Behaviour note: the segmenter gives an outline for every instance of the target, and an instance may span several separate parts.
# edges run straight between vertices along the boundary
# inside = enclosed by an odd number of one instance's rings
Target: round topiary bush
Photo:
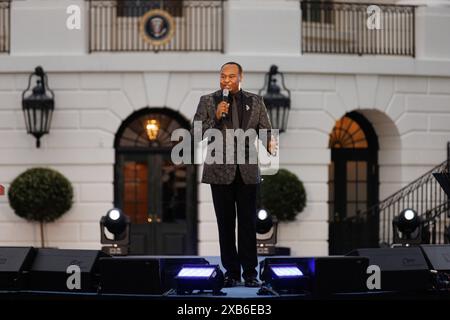
[[[8,193],[9,202],[16,215],[30,221],[37,221],[41,223],[41,240],[43,245],[43,223],[54,221],[68,211],[72,207],[73,193],[73,189],[69,180],[60,173],[54,170],[47,168],[32,168],[24,172],[14,179],[10,186]]]
[[[279,221],[293,221],[298,213],[302,212],[306,205],[306,193],[302,181],[300,181],[296,175],[285,169],[280,169],[275,175],[265,176],[261,185],[261,197],[263,207],[268,210],[270,214],[276,216]]]

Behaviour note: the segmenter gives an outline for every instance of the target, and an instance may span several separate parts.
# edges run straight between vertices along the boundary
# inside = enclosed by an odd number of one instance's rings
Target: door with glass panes
[[[330,139],[331,155],[332,161],[329,167],[329,254],[344,254],[357,248],[378,246],[378,217],[366,213],[369,208],[378,202],[378,179],[377,146],[375,134],[369,123],[362,115],[352,112],[341,119],[337,122]]]
[[[123,210],[125,214],[129,216],[131,221],[130,238],[130,254],[139,255],[193,255],[197,254],[196,213],[196,169],[194,165],[186,164],[174,164],[171,159],[171,151],[178,142],[171,140],[171,135],[174,130],[181,129],[189,130],[191,123],[175,111],[165,108],[144,108],[136,112],[126,119],[116,134],[115,146],[116,150],[114,202],[115,206]]]
[[[196,182],[189,180],[191,167],[184,165],[174,165],[170,158],[170,153],[157,153],[153,154],[137,153],[119,154],[119,183],[122,187],[119,205],[130,218],[132,225],[130,254],[173,255],[193,254],[192,241],[189,230],[190,228],[187,215],[192,204],[188,200],[192,191],[189,187]]]

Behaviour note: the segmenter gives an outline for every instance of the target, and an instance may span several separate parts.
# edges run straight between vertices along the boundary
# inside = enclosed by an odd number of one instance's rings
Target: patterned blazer
[[[260,182],[260,172],[258,164],[226,164],[226,148],[224,148],[223,164],[212,164],[204,163],[202,181],[203,183],[214,184],[231,184],[235,177],[237,167],[238,165],[243,180],[245,184],[255,184]],[[258,134],[258,129],[266,129],[270,130],[271,126],[265,105],[261,96],[246,91],[242,91],[242,103],[243,111],[242,128],[244,131],[248,129],[255,129]],[[215,92],[201,97],[193,121],[202,121],[202,135],[206,130],[214,128],[221,130],[224,137],[226,127],[222,122],[223,120],[217,121],[215,117],[216,107],[222,99],[222,91],[219,90]],[[248,151],[248,144],[255,141],[246,141],[246,151]],[[208,154],[210,151],[211,141],[208,141]],[[267,147],[267,141],[263,141],[263,145]]]

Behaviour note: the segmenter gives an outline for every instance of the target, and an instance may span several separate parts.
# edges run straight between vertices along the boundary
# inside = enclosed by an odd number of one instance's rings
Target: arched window
[[[176,143],[170,139],[172,132],[177,129],[182,128],[189,129],[189,123],[178,114],[167,108],[146,108],[133,115],[132,118],[127,119],[119,130],[116,139],[116,148],[145,148],[164,147],[169,148],[173,147]]]
[[[329,148],[368,148],[368,142],[365,134],[363,130],[358,123],[354,120],[347,116],[345,116],[337,121],[335,126],[330,136]]]

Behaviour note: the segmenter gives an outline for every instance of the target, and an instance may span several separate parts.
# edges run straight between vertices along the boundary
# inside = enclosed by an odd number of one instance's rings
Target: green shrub
[[[261,186],[261,197],[263,207],[268,210],[269,213],[277,217],[278,221],[293,221],[298,213],[302,212],[306,205],[306,193],[302,181],[293,173],[285,169],[280,169],[277,174],[274,175],[264,176]]]
[[[73,189],[70,181],[60,173],[54,170],[46,168],[32,168],[19,175],[11,184],[8,193],[9,202],[15,213],[26,220],[44,222],[52,222],[61,216],[71,208],[73,196]]]

